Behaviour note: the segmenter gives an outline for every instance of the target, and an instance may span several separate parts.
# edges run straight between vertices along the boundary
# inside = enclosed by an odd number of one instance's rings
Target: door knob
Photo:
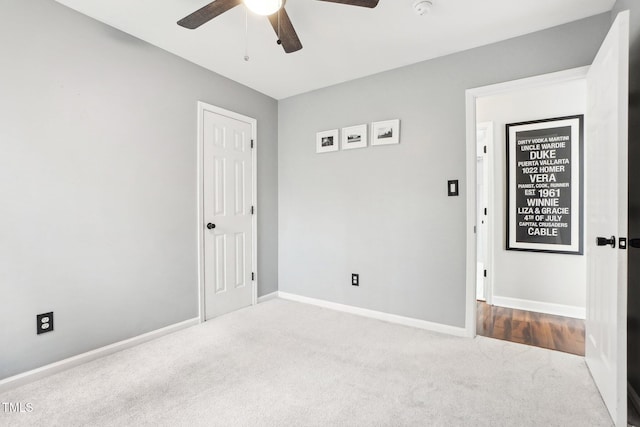
[[[615,236],[610,237],[612,238],[598,237],[597,238],[597,246],[602,246],[609,245],[613,248],[615,248],[616,240]]]
[[[216,226],[216,225],[212,223],[208,223],[206,227],[210,230],[215,228]]]

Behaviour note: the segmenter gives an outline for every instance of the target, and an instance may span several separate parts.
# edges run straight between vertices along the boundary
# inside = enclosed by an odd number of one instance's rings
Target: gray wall
[[[630,74],[629,150],[629,238],[640,238],[640,170],[638,166],[640,162],[640,5],[637,0],[617,0],[612,13],[613,20],[619,11],[630,9]],[[630,247],[628,254],[628,356],[628,380],[635,390],[640,394],[640,249]]]
[[[277,290],[277,101],[201,68],[48,0],[5,0],[0,3],[0,15],[5,18],[0,32],[0,258],[0,379],[11,375],[197,316],[196,201],[196,103],[199,99],[258,119],[259,159],[259,242],[260,295]],[[56,331],[40,336],[35,335],[35,314],[54,310]]]
[[[611,22],[608,13],[555,28],[383,73],[283,100],[279,104],[279,290],[287,292],[462,327],[465,319],[465,184],[465,89],[472,88],[590,64]],[[392,118],[401,119],[401,145],[377,147],[324,154],[315,154],[315,132]],[[446,197],[447,179],[460,179],[461,197]],[[351,272],[360,273],[360,288],[350,286]]]

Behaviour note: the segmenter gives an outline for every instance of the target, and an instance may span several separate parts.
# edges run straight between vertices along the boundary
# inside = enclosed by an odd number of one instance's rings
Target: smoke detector
[[[413,7],[417,15],[423,15],[429,13],[433,4],[434,3],[430,0],[415,0],[413,4]]]

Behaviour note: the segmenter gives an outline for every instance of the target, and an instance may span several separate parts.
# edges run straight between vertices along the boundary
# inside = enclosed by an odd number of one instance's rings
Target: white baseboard
[[[91,361],[141,344],[171,333],[199,324],[200,318],[194,318],[159,329],[128,339],[93,350],[38,368],[0,380],[0,393],[8,390],[55,374]]]
[[[471,337],[465,328],[451,326],[403,316],[386,313],[327,301],[298,295],[280,291],[277,293],[279,298],[313,305],[334,310],[393,323],[446,334],[465,337]]]
[[[272,299],[278,298],[278,291],[274,291],[274,292],[258,297],[257,302],[259,304],[268,301]]]
[[[491,301],[492,305],[535,312],[543,313],[581,319],[586,319],[586,308],[582,307],[557,304],[506,297],[496,296],[494,295]]]

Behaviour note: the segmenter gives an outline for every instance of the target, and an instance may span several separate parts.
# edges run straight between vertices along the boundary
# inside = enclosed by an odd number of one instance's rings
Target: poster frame
[[[584,132],[584,114],[505,124],[506,153],[506,222],[505,226],[506,242],[506,250],[580,255],[584,255]],[[515,152],[516,132],[527,130],[540,130],[568,125],[571,127],[571,181],[570,185],[572,202],[571,217],[571,229],[572,243],[568,245],[531,242],[516,242],[515,233],[517,217],[515,196],[516,182],[514,175],[517,167]]]

